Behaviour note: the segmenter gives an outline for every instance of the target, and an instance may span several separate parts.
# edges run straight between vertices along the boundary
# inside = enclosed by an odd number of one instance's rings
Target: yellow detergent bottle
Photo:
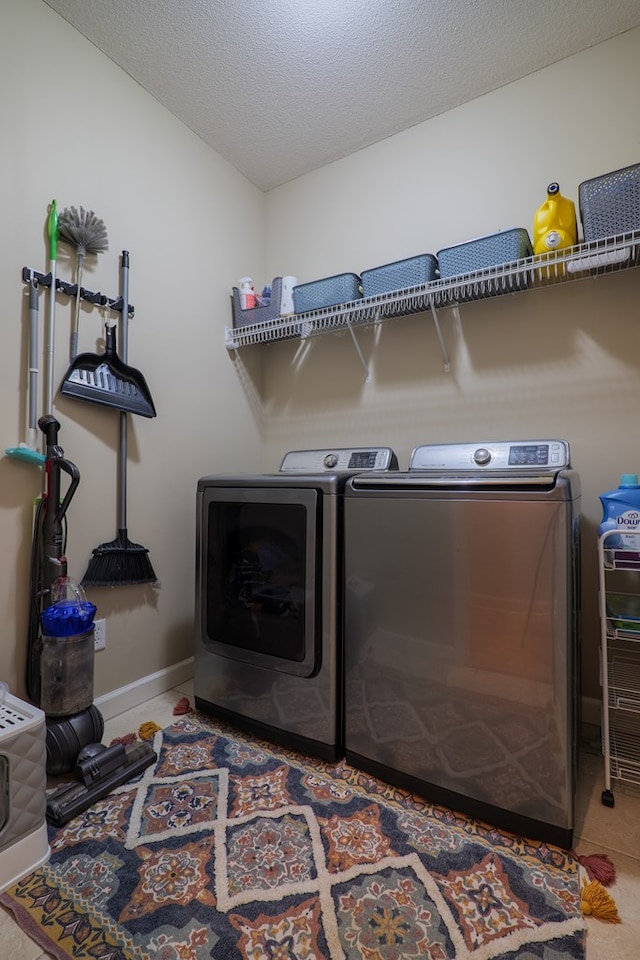
[[[540,254],[550,252],[575,245],[577,241],[577,225],[575,207],[574,203],[561,195],[559,185],[556,181],[547,186],[547,199],[538,209],[535,215],[533,232],[534,254]]]

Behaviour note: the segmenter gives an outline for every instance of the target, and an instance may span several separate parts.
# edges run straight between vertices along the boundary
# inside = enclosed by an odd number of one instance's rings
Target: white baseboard
[[[119,715],[136,706],[193,678],[194,658],[192,657],[140,679],[95,699],[95,704],[100,711],[105,721]]]

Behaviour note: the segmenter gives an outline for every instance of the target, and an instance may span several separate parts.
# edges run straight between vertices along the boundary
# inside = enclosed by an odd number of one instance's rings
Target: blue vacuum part
[[[65,637],[85,633],[91,629],[97,608],[91,601],[80,601],[73,599],[58,601],[45,609],[41,615],[42,628],[45,635],[53,637]]]

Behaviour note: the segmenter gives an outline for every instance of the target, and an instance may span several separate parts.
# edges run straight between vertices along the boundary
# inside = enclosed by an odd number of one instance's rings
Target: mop
[[[29,318],[30,322],[29,347],[29,443],[22,443],[17,447],[6,449],[6,455],[12,458],[40,465],[45,462],[46,457],[35,451],[35,444],[37,416],[38,338],[38,301],[37,282],[33,276],[30,280],[29,301]],[[51,415],[53,406],[53,357],[55,330],[56,264],[57,257],[58,223],[57,202],[54,198],[50,204],[47,222],[47,232],[49,243],[49,256],[50,280],[48,310],[46,325],[45,347],[46,353],[46,414]]]
[[[36,450],[37,425],[38,361],[38,314],[39,304],[38,281],[33,276],[29,282],[29,313],[28,378],[28,441],[22,442],[17,446],[5,450],[6,455],[10,458],[41,466],[45,461],[45,456]]]
[[[76,275],[77,289],[74,315],[70,338],[70,360],[73,361],[78,351],[78,336],[83,265],[85,256],[99,253],[108,250],[108,241],[106,228],[104,222],[96,216],[92,210],[87,211],[81,206],[77,209],[73,206],[62,211],[58,217],[59,237],[77,249],[77,271]]]

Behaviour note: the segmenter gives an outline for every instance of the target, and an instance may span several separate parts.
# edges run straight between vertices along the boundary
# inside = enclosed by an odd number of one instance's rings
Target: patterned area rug
[[[585,924],[580,912],[578,863],[564,851],[505,833],[394,789],[346,765],[312,760],[235,731],[199,714],[188,714],[154,736],[158,762],[60,829],[50,831],[51,860],[0,897],[23,929],[57,960],[412,960],[418,958],[469,960],[584,960]]]

